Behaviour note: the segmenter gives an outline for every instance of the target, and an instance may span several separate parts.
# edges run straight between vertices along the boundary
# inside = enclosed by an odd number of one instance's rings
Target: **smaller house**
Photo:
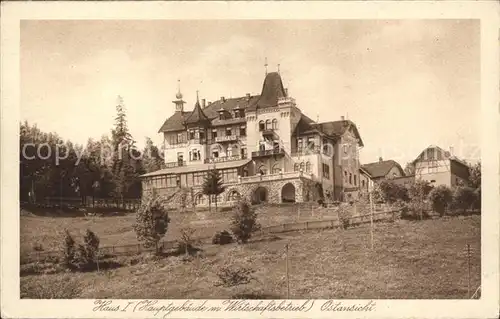
[[[415,179],[425,180],[434,185],[445,185],[449,187],[452,187],[468,183],[469,175],[469,167],[466,162],[458,158],[452,154],[453,150],[447,151],[437,146],[431,145],[421,152],[420,154],[413,162],[415,169]]]
[[[377,183],[383,180],[391,179],[395,179],[400,177],[404,177],[405,175],[404,171],[400,164],[393,160],[384,160],[379,157],[379,161],[362,165],[360,171],[364,175],[375,183]]]

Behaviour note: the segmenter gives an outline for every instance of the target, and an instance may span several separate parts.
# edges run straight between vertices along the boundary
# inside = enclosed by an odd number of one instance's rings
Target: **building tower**
[[[181,112],[185,111],[183,109],[185,102],[186,101],[182,100],[183,96],[180,90],[180,80],[178,80],[178,91],[176,95],[176,100],[172,102],[175,104],[175,112]]]

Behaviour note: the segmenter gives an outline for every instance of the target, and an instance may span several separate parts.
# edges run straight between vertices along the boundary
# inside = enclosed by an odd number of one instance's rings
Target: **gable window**
[[[429,148],[431,149],[427,149],[426,154],[427,152],[426,156],[427,154],[427,160],[435,160],[435,149],[433,148]]]
[[[265,130],[265,122],[261,120],[260,122],[259,120],[259,131],[261,131]]]

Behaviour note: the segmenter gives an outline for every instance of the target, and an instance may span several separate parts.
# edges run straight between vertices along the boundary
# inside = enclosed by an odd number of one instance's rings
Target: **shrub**
[[[164,206],[154,192],[141,200],[141,205],[136,214],[136,223],[134,224],[134,228],[138,240],[144,243],[145,248],[155,246],[156,253],[160,252],[158,244],[161,238],[166,234],[170,220],[168,213]]]
[[[257,231],[261,228],[257,220],[257,216],[255,212],[251,207],[246,201],[239,201],[234,209],[234,214],[232,218],[231,225],[231,230],[237,239],[239,243],[243,244],[247,242],[251,237],[253,232]]]
[[[68,230],[65,230],[65,235],[62,247],[62,261],[65,267],[69,269],[73,269],[73,263],[75,259],[76,250],[75,249],[75,241],[71,235]]]
[[[428,219],[430,216],[427,210],[425,210],[425,203],[413,200],[409,202],[408,202],[401,206],[401,216],[400,214],[401,219],[410,220],[415,220]]]
[[[38,299],[73,299],[78,298],[81,296],[83,289],[81,282],[74,278],[74,274],[61,274],[63,275],[51,276],[45,276],[47,275],[38,276],[25,280],[21,280],[21,286],[20,288],[21,298]]]
[[[452,206],[454,209],[463,210],[465,213],[467,209],[471,208],[471,206],[475,203],[477,194],[476,196],[474,189],[469,187],[456,187],[453,193],[453,199]]]
[[[379,187],[383,200],[388,203],[393,203],[399,200],[405,201],[409,200],[408,192],[407,188],[403,185],[397,184],[391,181],[382,181],[379,185]]]
[[[193,236],[195,229],[188,227],[180,229],[181,236],[180,239],[177,243],[175,248],[177,253],[184,253],[187,255],[191,252],[195,250],[193,245],[194,241]]]
[[[215,284],[215,286],[232,287],[240,285],[249,283],[250,281],[254,279],[252,275],[255,271],[248,267],[235,265],[233,264],[231,265],[224,265],[217,271],[217,275],[219,279],[219,282]]]
[[[350,223],[352,215],[352,211],[349,206],[348,204],[342,203],[338,208],[338,217],[340,222],[343,229],[347,229],[350,225]]]
[[[433,210],[441,216],[445,215],[446,210],[451,202],[452,198],[452,194],[451,189],[444,185],[440,185],[437,187],[432,189],[429,195],[429,200],[431,201]]]
[[[233,238],[229,232],[225,230],[221,231],[216,233],[212,239],[212,244],[222,245],[229,244],[233,242]]]

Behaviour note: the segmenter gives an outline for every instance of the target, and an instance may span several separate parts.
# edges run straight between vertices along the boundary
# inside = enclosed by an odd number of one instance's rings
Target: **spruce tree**
[[[211,211],[211,197],[214,196],[215,200],[215,208],[217,212],[217,196],[224,192],[225,188],[223,185],[222,177],[219,170],[214,167],[214,168],[208,171],[205,177],[203,185],[202,190],[205,195],[209,196],[209,211]]]

